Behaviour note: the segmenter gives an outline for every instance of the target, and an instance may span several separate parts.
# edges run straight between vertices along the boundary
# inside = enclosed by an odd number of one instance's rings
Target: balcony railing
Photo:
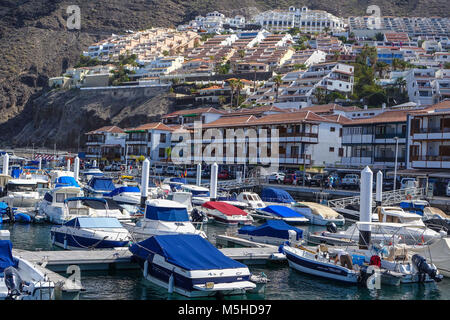
[[[374,162],[395,162],[395,157],[375,157],[374,160]],[[398,157],[397,160],[398,163],[403,162],[405,162],[405,158],[403,157]]]
[[[279,137],[305,137],[318,138],[318,133],[314,133],[300,132],[291,133],[285,132],[279,132]]]
[[[411,160],[414,161],[450,161],[450,156],[436,155],[437,156],[431,155],[424,155],[422,156],[411,156]]]
[[[450,132],[450,127],[446,127],[442,128],[438,127],[432,128],[428,127],[426,128],[417,128],[412,131],[413,134],[417,134],[436,133],[442,133],[442,132],[446,133]]]
[[[375,135],[375,139],[392,139],[396,137],[400,138],[404,138],[406,137],[406,133],[404,132],[402,133],[388,133],[380,134],[382,133],[376,134]]]

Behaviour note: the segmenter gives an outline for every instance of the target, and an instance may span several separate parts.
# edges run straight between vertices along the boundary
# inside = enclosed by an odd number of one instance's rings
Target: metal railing
[[[424,188],[407,188],[403,189],[399,189],[394,191],[382,192],[382,205],[386,206],[391,205],[398,204],[406,199],[407,196],[411,196],[412,199],[425,197],[425,192]],[[328,206],[335,208],[344,208],[349,205],[360,205],[360,196],[355,196],[353,197],[349,197],[332,200],[328,200]],[[376,193],[373,193],[372,200],[372,206],[375,206],[376,200]]]
[[[241,181],[236,180],[220,181],[218,181],[218,186],[217,184],[218,189],[229,190],[243,188],[249,188],[260,185],[263,179],[259,178],[246,178],[244,179],[239,180]],[[200,186],[208,188],[210,187],[210,183],[205,183]]]

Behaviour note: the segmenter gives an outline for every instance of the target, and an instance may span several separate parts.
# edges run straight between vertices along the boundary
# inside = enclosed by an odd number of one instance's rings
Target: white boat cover
[[[435,264],[441,274],[447,277],[450,277],[450,238],[443,238],[439,240],[428,246],[416,246],[408,248],[408,254],[411,256],[416,253],[422,256],[427,259],[427,262]],[[431,257],[429,256],[431,252]]]
[[[338,213],[332,209],[326,206],[312,202],[299,202],[299,204],[306,206],[310,208],[312,212],[326,219],[335,219],[339,218],[339,213]]]

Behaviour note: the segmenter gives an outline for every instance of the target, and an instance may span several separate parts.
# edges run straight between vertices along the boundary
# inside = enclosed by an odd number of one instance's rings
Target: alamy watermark
[[[171,151],[171,159],[174,164],[185,164],[200,163],[204,162],[208,164],[244,164],[260,166],[262,172],[270,173],[278,171],[279,167],[279,129],[271,129],[269,134],[268,129],[258,129],[251,127],[231,129],[230,128],[221,130],[216,128],[211,128],[203,130],[202,124],[199,120],[194,123],[194,133],[192,137],[189,131],[183,129],[174,131],[172,134],[171,142],[176,144]]]
[[[75,30],[73,29],[80,30],[81,28],[81,11],[79,6],[77,5],[69,5],[66,10],[66,13],[70,15],[69,16],[66,21],[67,25],[68,30]]]

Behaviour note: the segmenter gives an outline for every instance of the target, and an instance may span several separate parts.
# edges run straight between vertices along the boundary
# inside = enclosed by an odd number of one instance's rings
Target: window
[[[335,132],[335,127],[330,127],[330,132]]]
[[[166,134],[162,133],[160,135],[160,141],[161,143],[165,143],[166,141]]]
[[[164,148],[160,148],[159,151],[159,158],[165,158],[165,149]]]
[[[148,134],[148,142],[151,142],[151,135],[152,135],[150,131]]]
[[[343,157],[344,155],[344,149],[343,148],[339,148],[338,151],[338,155],[339,157]]]
[[[329,150],[329,152],[334,152],[334,147],[330,147]]]

